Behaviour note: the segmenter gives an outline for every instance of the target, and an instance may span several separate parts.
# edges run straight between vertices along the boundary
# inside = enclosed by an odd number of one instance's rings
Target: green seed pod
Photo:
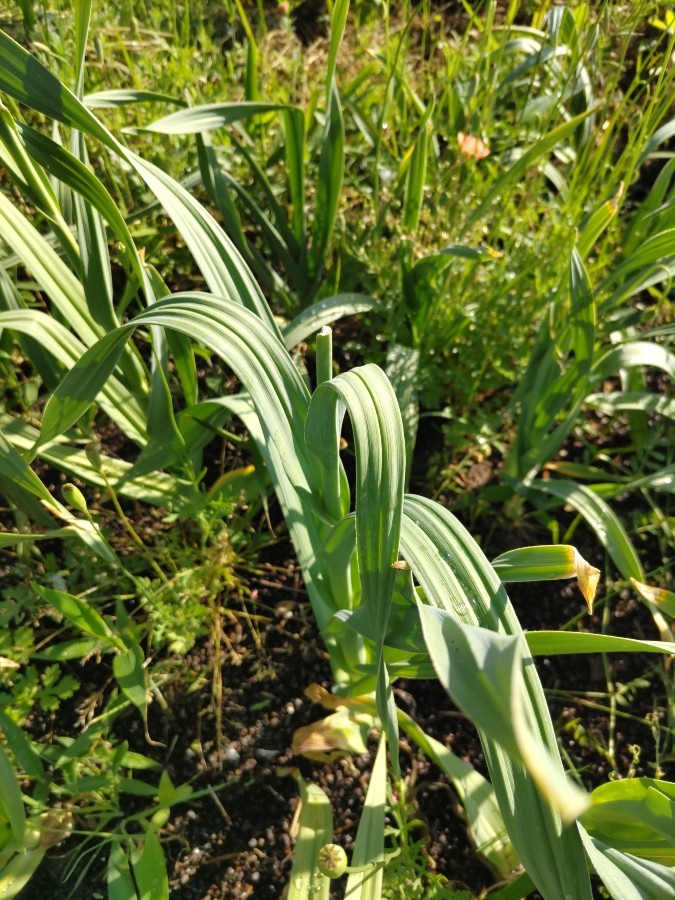
[[[347,854],[343,848],[339,845],[330,843],[323,846],[319,852],[318,863],[318,868],[321,874],[332,879],[338,878],[346,871],[348,864]]]
[[[67,503],[80,512],[87,514],[87,507],[85,498],[81,491],[76,486],[71,483],[65,483],[62,488],[62,495],[66,503]]]

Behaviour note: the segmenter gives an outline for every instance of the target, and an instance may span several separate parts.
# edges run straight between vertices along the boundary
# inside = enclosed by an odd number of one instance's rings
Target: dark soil
[[[232,612],[223,617],[219,654],[223,698],[217,716],[212,686],[216,649],[213,637],[203,639],[185,659],[175,661],[180,672],[163,691],[167,708],[152,704],[148,731],[163,747],[148,747],[138,715],[132,712],[117,723],[116,732],[129,740],[133,749],[159,759],[176,786],[189,781],[195,791],[212,788],[212,792],[174,808],[162,836],[169,869],[172,899],[206,898],[281,897],[290,872],[293,843],[291,827],[298,800],[297,784],[284,770],[295,767],[329,793],[333,809],[337,840],[349,851],[357,829],[372,760],[369,755],[325,765],[292,756],[290,748],[295,729],[322,717],[326,712],[303,697],[305,688],[314,681],[330,688],[330,669],[293,563],[284,560],[291,550],[282,540],[269,551],[276,561],[251,580],[247,608],[228,602]],[[611,767],[607,759],[608,717],[585,698],[585,691],[606,691],[606,674],[599,656],[541,658],[537,667],[551,698],[551,710],[565,750],[588,789],[607,780]],[[418,837],[428,836],[429,867],[457,886],[468,886],[476,895],[496,881],[474,854],[454,794],[444,776],[407,742],[401,742],[401,762],[415,816],[425,824]],[[481,749],[474,731],[436,682],[397,682],[397,702],[431,734],[487,775]],[[88,857],[86,877],[78,883],[83,865],[66,881],[63,875],[79,851],[74,838],[51,852],[21,897],[84,898],[105,897],[106,852]],[[666,702],[657,694],[659,679],[652,676],[647,687],[638,687],[631,693],[630,718],[619,719],[614,760],[620,774],[654,775],[644,761],[654,758],[653,736],[645,718]],[[525,628],[556,628],[584,610],[584,601],[573,582],[513,587],[510,591]],[[611,632],[630,636],[655,636],[649,613],[626,593],[612,606]],[[626,685],[654,664],[643,656],[615,656],[610,659],[611,679]],[[195,692],[189,686],[201,675],[206,683]],[[252,611],[263,619],[250,620]],[[591,624],[600,628],[598,615]]]

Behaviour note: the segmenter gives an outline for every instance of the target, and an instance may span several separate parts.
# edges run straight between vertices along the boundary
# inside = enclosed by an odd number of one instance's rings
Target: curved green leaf
[[[418,604],[426,643],[438,677],[451,698],[467,716],[472,719],[482,734],[499,743],[510,756],[527,768],[543,795],[556,807],[567,822],[573,821],[589,804],[586,795],[567,780],[562,771],[557,756],[553,757],[528,723],[526,686],[523,677],[523,666],[528,657],[522,634],[506,635],[459,622],[448,611]]]
[[[646,366],[660,369],[675,380],[675,354],[664,346],[651,341],[639,340],[634,340],[610,349],[592,365],[591,379],[600,381],[615,375],[622,369],[638,366]]]
[[[33,588],[43,601],[54,607],[72,626],[88,635],[99,638],[107,642],[121,644],[120,640],[116,638],[109,626],[95,609],[85,601],[71,594],[61,591],[34,584]]]
[[[376,864],[366,872],[350,873],[344,895],[351,900],[380,900],[382,894],[386,793],[387,778],[386,759],[386,742],[383,735],[379,743],[375,761],[372,769],[364,806],[355,842],[351,865],[357,867]]]
[[[551,631],[527,631],[524,637],[533,656],[556,655],[565,654],[645,652],[675,654],[675,643],[632,639],[604,634],[595,634],[583,632]]]
[[[636,411],[652,413],[671,419],[675,419],[675,400],[665,395],[652,392],[630,391],[598,393],[589,394],[585,399],[585,404],[592,408],[600,410],[611,415],[624,411]]]
[[[362,605],[374,619],[377,637],[378,685],[377,698],[378,710],[393,747],[397,746],[395,710],[383,660],[383,647],[392,599],[395,575],[392,565],[397,561],[401,524],[405,467],[405,446],[401,417],[391,384],[382,370],[373,365],[366,365],[322,383],[312,397],[306,422],[306,442],[320,466],[323,504],[337,522],[344,513],[345,492],[341,488],[342,467],[339,458],[339,438],[342,419],[348,410],[353,430],[357,465],[355,496],[356,541]]]
[[[283,339],[287,349],[291,349],[325,326],[329,326],[342,317],[369,311],[374,308],[380,303],[375,298],[368,295],[356,293],[344,293],[319,300],[299,313],[291,322],[282,329]]]
[[[38,310],[28,309],[9,312],[0,312],[0,328],[4,327],[28,335],[36,341],[62,365],[69,369],[84,355],[87,348],[56,319]],[[109,375],[100,384],[100,405],[129,438],[142,445],[147,441],[147,419],[145,410],[141,404],[137,395],[133,395],[115,376]],[[54,432],[50,437],[56,437],[63,432]],[[64,429],[71,426],[72,422],[67,422]],[[44,443],[51,438],[44,438]]]
[[[591,608],[594,599],[600,574],[599,570],[591,566],[572,545],[551,545],[519,548],[504,553],[491,562],[502,582],[523,582],[578,578],[580,589]]]

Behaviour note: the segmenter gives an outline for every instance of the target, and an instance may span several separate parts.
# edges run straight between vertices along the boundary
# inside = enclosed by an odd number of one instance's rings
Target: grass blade
[[[319,279],[325,264],[325,260],[332,236],[341,196],[345,162],[344,151],[345,136],[343,115],[337,87],[333,84],[329,92],[320,160],[315,211],[315,220],[309,258],[310,270],[315,280]]]
[[[636,551],[620,521],[605,501],[584,485],[578,485],[573,482],[549,479],[532,481],[531,489],[554,496],[573,507],[593,530],[600,541],[625,579],[634,578],[641,582],[645,581],[644,571]]]
[[[651,641],[632,639],[603,634],[595,634],[582,632],[546,631],[528,631],[525,635],[532,656],[570,654],[624,652],[641,652],[675,654],[675,643],[663,641]]]
[[[382,893],[384,846],[384,832],[387,776],[386,763],[386,742],[383,735],[380,740],[376,757],[357,834],[351,863],[353,867],[358,867],[375,864],[369,871],[350,874],[345,893],[345,900],[380,900]]]

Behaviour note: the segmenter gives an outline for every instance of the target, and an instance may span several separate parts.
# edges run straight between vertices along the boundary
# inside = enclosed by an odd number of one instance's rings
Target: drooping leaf
[[[519,548],[505,553],[493,560],[492,564],[503,583],[554,580],[568,578],[577,578],[582,592],[591,612],[601,571],[588,563],[572,545],[551,545]]]

